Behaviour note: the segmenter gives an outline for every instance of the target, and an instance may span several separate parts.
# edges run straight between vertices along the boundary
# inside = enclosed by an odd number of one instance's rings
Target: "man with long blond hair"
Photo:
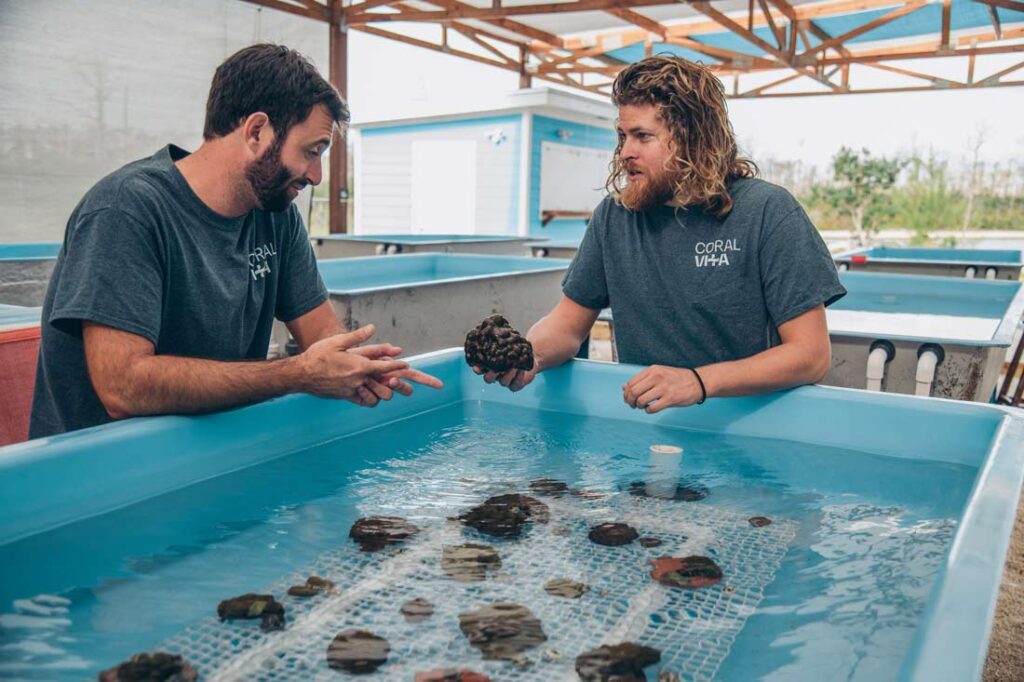
[[[826,246],[798,202],[783,188],[757,179],[755,163],[739,156],[720,81],[707,68],[676,57],[655,55],[627,67],[616,78],[611,99],[618,108],[618,140],[607,185],[609,195],[596,207],[575,259],[563,282],[564,296],[556,308],[527,333],[536,354],[534,368],[484,376],[517,391],[532,381],[538,372],[562,364],[576,353],[603,307],[613,308],[620,361],[648,366],[622,387],[625,403],[650,413],[702,403],[707,397],[752,395],[820,381],[830,369],[831,355],[824,308],[845,294]]]

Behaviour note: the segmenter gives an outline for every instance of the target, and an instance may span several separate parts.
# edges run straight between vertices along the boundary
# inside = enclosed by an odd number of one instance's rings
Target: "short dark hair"
[[[283,140],[291,127],[305,120],[316,104],[326,105],[336,125],[342,126],[350,121],[348,108],[336,89],[320,75],[310,60],[296,51],[281,45],[257,44],[239,50],[220,65],[214,75],[208,99],[203,135],[206,140],[231,134],[250,114],[264,112],[276,134]]]

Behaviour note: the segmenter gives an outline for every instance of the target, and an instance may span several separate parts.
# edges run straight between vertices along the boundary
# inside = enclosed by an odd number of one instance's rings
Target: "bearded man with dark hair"
[[[409,381],[440,388],[440,382],[396,359],[401,350],[389,344],[361,345],[374,334],[372,324],[351,332],[343,328],[332,308],[294,199],[303,188],[322,180],[321,157],[349,119],[348,107],[308,59],[284,46],[261,44],[241,49],[216,69],[208,100],[203,144],[192,154],[172,144],[105,177],[88,192],[71,215],[43,307],[42,334],[29,437],[48,436],[132,416],[215,411],[295,392],[345,399],[367,407],[412,391]],[[284,320],[303,352],[294,358],[267,361],[273,319]]]
[[[824,308],[845,295],[828,250],[801,206],[785,189],[757,179],[755,163],[739,156],[721,82],[705,67],[677,57],[654,56],[624,68],[613,83],[612,101],[618,107],[617,144],[607,185],[608,195],[595,209],[576,256],[563,282],[563,298],[553,311],[528,331],[535,358],[534,368],[483,376],[517,391],[532,381],[537,373],[573,358],[603,308],[611,307],[615,321],[615,338],[621,362],[648,366],[622,387],[624,402],[649,413],[702,403],[707,397],[752,395],[817,382],[827,374],[832,359]]]

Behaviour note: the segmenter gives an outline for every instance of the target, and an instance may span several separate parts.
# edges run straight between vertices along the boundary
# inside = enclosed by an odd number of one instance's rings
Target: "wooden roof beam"
[[[377,7],[392,5],[397,0],[365,0],[359,3],[350,5],[348,9],[352,12],[364,12]]]
[[[941,88],[945,88],[965,85],[965,83],[914,71],[874,62],[861,62],[860,64],[864,66],[897,74],[928,81]]]
[[[780,50],[784,50],[787,48],[785,34],[777,25],[767,5],[766,0],[757,0],[762,13],[773,35]]]
[[[800,5],[792,7],[793,17],[797,20],[810,21],[825,16],[863,11],[883,7],[891,7],[901,0],[842,0],[834,3],[817,3],[813,5]],[[585,36],[571,37],[565,39],[567,49],[578,48],[610,36],[621,36],[624,44],[644,41],[647,31],[635,29],[631,31],[609,31],[589,34]],[[703,34],[721,32],[722,26],[713,20],[704,20],[665,25],[669,36],[691,37]],[[756,14],[752,22],[755,28],[768,25],[763,16]],[[748,19],[748,14],[741,17],[734,17],[739,21]],[[771,2],[777,7],[781,8],[782,3]]]
[[[705,14],[725,28],[742,37],[777,58],[782,66],[792,68],[796,71],[825,85],[835,91],[842,91],[842,86],[836,84],[819,74],[813,69],[798,65],[794,65],[788,56],[741,25],[712,7],[709,2],[703,1],[692,2],[692,7]]]
[[[934,91],[941,89],[934,86],[918,86],[914,87],[880,88],[850,89],[839,94],[855,95],[860,94],[878,94]],[[1001,87],[1017,87],[1024,86],[1024,80],[1017,81],[990,83],[981,82],[954,86],[947,89],[954,90],[962,90]],[[760,98],[782,98],[828,96],[833,96],[837,93],[827,92],[796,92],[794,93],[767,93],[754,96]]]
[[[926,0],[912,0],[903,6],[832,39],[824,42],[806,51],[797,57],[797,63],[806,63],[807,59],[819,52],[832,47],[841,46],[846,41],[859,36],[920,9],[927,4]]]
[[[493,46],[479,40],[480,37],[485,37],[489,39],[504,43],[512,47],[520,49],[525,48],[524,43],[517,42],[512,39],[481,29],[459,22],[450,22],[448,25],[459,33],[471,40],[478,43],[488,51],[502,59],[507,61],[511,61],[518,65],[519,63],[509,57]],[[395,0],[390,0],[398,10],[406,9],[409,6]]]
[[[463,58],[483,64],[500,68],[518,73],[519,67],[517,63],[509,63],[498,61],[485,57],[449,47],[444,44],[440,45],[408,36],[370,26],[352,26],[351,29],[414,46],[446,54]]]
[[[983,83],[991,81],[992,82],[997,82],[1001,81],[1002,77],[1020,69],[1024,68],[1024,61],[1023,61],[1015,65],[1002,70],[980,81]]]
[[[637,26],[651,33],[657,34],[664,40],[667,35],[667,28],[658,22],[645,16],[631,10],[619,8],[606,10],[607,13]]]
[[[992,5],[987,5],[992,23],[997,39],[1002,40],[1002,29],[1000,19],[998,13],[998,9]]]
[[[980,56],[998,54],[1010,54],[1024,52],[1024,44],[1018,45],[982,47],[961,49],[939,53],[929,50],[924,50],[915,52],[881,53],[875,52],[863,54],[855,54],[850,57],[825,58],[818,61],[819,65],[826,66],[838,64],[853,64],[882,61],[894,61],[931,58]]]
[[[563,40],[558,36],[518,22],[506,19],[485,20],[484,22],[505,30],[540,42],[547,46],[561,48],[563,47]],[[456,9],[462,7],[473,7],[458,0],[423,0],[430,4],[448,9]]]
[[[299,16],[326,22],[330,22],[330,13],[327,7],[321,5],[318,10],[304,4],[300,6],[283,0],[242,0],[245,2],[277,10]]]
[[[358,12],[350,16],[350,24],[404,21],[446,21],[464,19],[496,19],[514,16],[569,13],[591,11],[603,11],[619,8],[624,4],[624,0],[577,0],[572,2],[492,7],[480,8],[462,3],[458,7],[445,11],[426,11],[391,13]],[[676,4],[679,0],[628,0],[628,4],[633,7],[655,6]]]
[[[520,63],[502,52],[496,47],[490,44],[477,35],[476,32],[462,24],[453,24],[452,28],[473,42],[509,64],[518,67]]]
[[[940,49],[951,49],[950,41],[951,21],[951,6],[952,0],[943,0],[943,4],[941,22],[941,38]]]
[[[975,2],[988,5],[991,7],[997,7],[1013,11],[1024,12],[1024,3],[1020,0],[975,0]]]
[[[732,62],[734,66],[742,67],[749,65],[761,64],[766,67],[774,65],[778,67],[774,61],[750,54],[707,45],[688,38],[676,37],[671,37],[666,40],[667,43],[690,49],[723,61]]]

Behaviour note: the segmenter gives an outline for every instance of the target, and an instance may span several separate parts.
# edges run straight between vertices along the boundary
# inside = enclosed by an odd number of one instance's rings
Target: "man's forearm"
[[[163,355],[151,355],[134,360],[125,370],[116,401],[106,407],[114,418],[173,413],[203,413],[255,403],[271,398],[304,390],[300,356],[280,360],[227,362]]]
[[[578,352],[585,337],[579,337],[570,326],[560,323],[557,317],[553,315],[548,315],[537,322],[527,333],[527,338],[532,344],[534,351],[534,355],[540,370],[550,369],[558,366],[573,358]]]
[[[781,390],[820,381],[829,369],[829,354],[814,351],[802,345],[784,343],[750,357],[739,360],[706,365],[697,369],[704,383],[708,396],[731,397],[753,395]]]

